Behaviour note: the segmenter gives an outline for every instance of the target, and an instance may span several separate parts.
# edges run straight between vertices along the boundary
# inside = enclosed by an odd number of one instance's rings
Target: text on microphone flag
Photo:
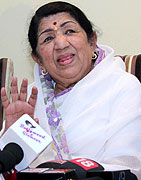
[[[83,158],[76,158],[78,159],[73,159],[69,161],[72,162],[82,167],[83,169],[88,170],[93,168],[97,168],[99,165],[95,162],[89,159]]]

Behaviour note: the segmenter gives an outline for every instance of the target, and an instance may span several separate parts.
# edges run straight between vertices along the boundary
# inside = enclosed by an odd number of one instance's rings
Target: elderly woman
[[[22,83],[20,93],[18,93],[17,78],[13,78],[12,87],[12,103],[8,99],[4,87],[1,91],[2,101],[5,111],[5,116],[6,122],[5,131],[22,115],[26,113],[39,122],[41,127],[52,136],[54,145],[51,144],[46,150],[31,166],[35,166],[46,161],[56,159],[71,159],[81,157],[92,159],[102,164],[105,169],[111,169],[130,168],[139,178],[141,167],[141,135],[140,131],[141,127],[141,85],[135,76],[125,72],[125,65],[119,57],[114,58],[114,50],[107,46],[97,45],[97,35],[90,22],[81,10],[74,6],[66,2],[59,1],[46,4],[38,9],[32,19],[30,24],[28,36],[32,51],[31,55],[36,63],[34,71],[35,82],[27,88],[27,79],[24,79]]]

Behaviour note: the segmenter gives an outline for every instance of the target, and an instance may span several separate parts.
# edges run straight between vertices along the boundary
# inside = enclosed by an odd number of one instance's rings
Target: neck
[[[80,79],[75,79],[72,81],[71,79],[71,82],[67,83],[67,84],[59,82],[56,81],[55,90],[54,92],[55,94],[56,95],[61,92],[67,89],[72,87],[85,76],[93,69],[93,63],[92,61],[92,66],[90,68],[88,72],[81,77],[78,78]]]
[[[65,90],[74,86],[76,84],[74,83],[66,86],[64,86],[60,84],[56,84],[55,87],[55,92],[54,90],[55,95],[56,95],[61,92]]]

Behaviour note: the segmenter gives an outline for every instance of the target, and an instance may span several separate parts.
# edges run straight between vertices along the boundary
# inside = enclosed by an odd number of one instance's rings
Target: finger
[[[39,119],[38,118],[34,118],[34,120],[38,125],[39,123]]]
[[[20,92],[20,100],[25,102],[27,98],[27,92],[28,80],[25,78],[24,78],[21,85]]]
[[[17,77],[13,77],[12,81],[11,94],[12,98],[12,102],[13,102],[17,101],[19,97],[18,92],[17,79]]]
[[[33,87],[32,90],[30,97],[28,101],[29,104],[34,108],[36,104],[38,91],[36,87]]]
[[[2,104],[4,108],[7,108],[10,103],[10,102],[7,96],[6,91],[4,87],[2,87],[1,90],[1,96]]]

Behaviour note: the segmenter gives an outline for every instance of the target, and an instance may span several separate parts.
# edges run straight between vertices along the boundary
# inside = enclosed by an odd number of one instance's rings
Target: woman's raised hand
[[[13,77],[12,81],[11,94],[12,99],[10,103],[10,101],[7,96],[6,91],[4,87],[1,90],[1,94],[2,104],[4,108],[6,124],[5,122],[5,131],[17,120],[24,114],[28,114],[29,115],[34,119],[34,111],[36,103],[37,98],[37,94],[38,92],[36,87],[33,87],[32,90],[31,94],[27,102],[27,91],[28,81],[27,79],[23,79],[20,90],[20,93],[18,93],[17,77]]]

